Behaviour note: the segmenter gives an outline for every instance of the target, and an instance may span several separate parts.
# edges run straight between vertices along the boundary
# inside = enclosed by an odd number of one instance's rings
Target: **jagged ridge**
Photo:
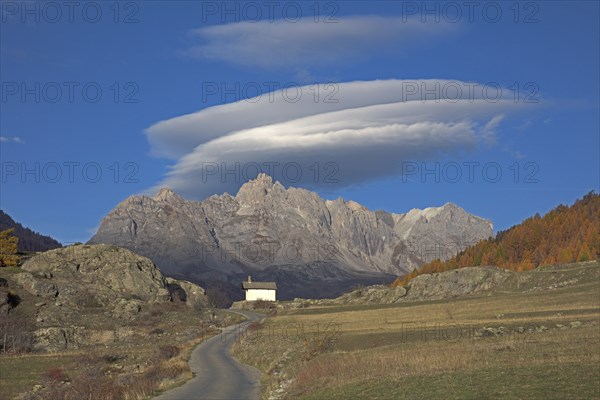
[[[327,278],[333,283],[350,280],[347,276],[380,277],[401,274],[435,258],[447,258],[471,244],[492,235],[492,226],[490,221],[471,215],[456,205],[449,203],[441,207],[410,211],[405,214],[393,214],[382,211],[374,212],[355,202],[341,199],[325,200],[308,190],[291,187],[287,189],[267,175],[261,173],[257,178],[244,184],[235,197],[228,194],[214,195],[202,201],[187,201],[165,188],[154,197],[132,196],[121,203],[104,218],[96,235],[91,239],[89,243],[108,243],[126,247],[153,260],[165,272],[199,280],[234,281],[247,272],[268,271],[274,272],[285,266],[287,280],[291,268],[296,270],[301,282],[312,277],[319,282]],[[315,273],[315,264],[330,271],[331,279]]]

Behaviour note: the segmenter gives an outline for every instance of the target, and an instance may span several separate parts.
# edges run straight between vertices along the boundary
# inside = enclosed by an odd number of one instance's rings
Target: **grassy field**
[[[52,368],[61,368],[65,370],[73,370],[76,366],[76,360],[79,354],[75,353],[65,354],[60,355],[56,354],[13,355],[4,355],[0,356],[0,399],[9,399],[13,398],[20,393],[30,389],[41,380],[41,377],[44,372]]]
[[[550,269],[526,274],[538,274],[533,280],[524,275],[524,282],[536,280],[535,289],[544,285],[544,274],[548,274],[546,290],[532,290],[528,285],[490,295],[421,302],[380,305],[362,305],[319,307],[284,311],[254,327],[233,349],[237,358],[263,370],[264,397],[296,399],[436,399],[600,399],[600,291],[599,268],[597,263],[571,269]],[[580,277],[575,285],[554,288],[554,283],[568,281],[575,275]],[[565,275],[557,281],[556,274]]]

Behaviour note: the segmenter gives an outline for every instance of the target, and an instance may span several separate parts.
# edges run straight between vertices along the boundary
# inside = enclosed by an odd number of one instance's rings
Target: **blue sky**
[[[473,9],[469,2],[280,2],[272,6],[257,2],[194,2],[188,1],[82,2],[70,9],[62,3],[1,2],[0,78],[1,82],[0,151],[2,169],[0,207],[21,223],[64,242],[87,241],[103,216],[127,196],[169,186],[189,198],[202,198],[213,193],[232,192],[259,167],[264,171],[270,167],[284,185],[307,187],[327,198],[350,198],[370,208],[399,212],[452,202],[493,221],[496,229],[505,229],[537,212],[544,213],[560,203],[571,203],[591,190],[599,191],[599,47],[599,7],[597,2],[482,2]],[[239,167],[240,177],[221,173]]]

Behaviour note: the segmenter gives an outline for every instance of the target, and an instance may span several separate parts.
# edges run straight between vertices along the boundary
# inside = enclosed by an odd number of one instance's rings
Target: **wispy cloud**
[[[505,115],[501,114],[493,117],[490,121],[486,123],[482,130],[482,138],[488,145],[492,145],[496,143],[496,132],[501,122],[505,119]]]
[[[5,136],[0,136],[0,142],[4,143],[8,143],[25,144],[26,142],[24,140],[17,136],[11,136],[13,137]]]
[[[208,108],[195,113],[160,122],[148,128],[146,132],[155,152],[177,160],[165,177],[152,191],[161,186],[167,186],[187,196],[198,198],[225,191],[234,192],[244,180],[244,165],[283,165],[295,163],[300,167],[301,177],[292,179],[281,170],[273,169],[276,178],[287,184],[316,187],[325,185],[331,189],[400,174],[403,162],[428,159],[444,154],[474,149],[481,143],[489,144],[494,142],[495,133],[504,116],[522,107],[509,99],[490,102],[478,95],[478,90],[467,90],[467,83],[439,80],[415,81],[384,80],[340,83],[336,87],[336,102],[327,103],[314,101],[314,86],[303,86],[301,101],[287,102],[281,91],[249,101],[243,101]],[[322,174],[317,180],[311,167],[317,163],[321,166],[328,162],[335,163],[334,181],[324,181]],[[416,94],[407,95],[408,88],[440,87],[440,98]],[[459,97],[448,98],[442,95],[449,84],[464,89]],[[208,166],[239,171],[224,176],[220,173],[208,175]]]
[[[299,70],[316,65],[328,65],[364,59],[375,53],[389,51],[391,43],[395,49],[416,45],[432,37],[445,35],[458,29],[457,24],[444,23],[434,24],[426,24],[417,19],[377,16],[340,16],[335,23],[315,22],[313,18],[303,18],[295,22],[283,20],[252,22],[242,22],[210,26],[190,31],[192,38],[199,42],[184,52],[189,56],[220,61],[240,65],[264,68],[281,67],[292,67]]]

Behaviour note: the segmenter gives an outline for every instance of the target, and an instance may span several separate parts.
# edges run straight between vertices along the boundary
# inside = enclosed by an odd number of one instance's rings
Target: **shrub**
[[[126,355],[112,354],[107,354],[102,357],[102,358],[105,362],[109,363],[113,363],[118,361],[126,359],[127,357]]]
[[[50,381],[51,382],[56,382],[69,381],[68,376],[64,373],[62,369],[56,367],[52,367],[42,373],[42,377],[46,380]]]
[[[21,298],[17,294],[10,292],[8,292],[6,296],[6,301],[9,307],[9,310],[18,306],[21,302]]]
[[[154,309],[150,310],[150,316],[153,317],[158,317],[163,315],[164,314],[163,310],[156,308],[152,308]]]
[[[157,351],[157,358],[160,360],[168,360],[172,358],[177,356],[180,352],[180,348],[174,345],[163,345],[165,346],[160,346]]]
[[[304,360],[308,361],[323,353],[332,351],[335,345],[338,341],[341,335],[338,327],[333,325],[328,325],[325,330],[321,332],[314,338],[304,340]]]
[[[211,286],[206,289],[205,293],[208,299],[208,303],[210,307],[217,308],[225,308],[231,305],[232,301],[223,288]]]
[[[163,329],[159,328],[155,328],[149,332],[149,335],[160,335],[165,333],[165,331]]]
[[[273,309],[277,307],[273,301],[261,300],[257,300],[253,302],[253,309]]]
[[[16,353],[30,352],[33,348],[34,340],[33,332],[35,328],[33,321],[29,318],[12,314],[0,314],[0,351],[5,353],[9,352]]]

